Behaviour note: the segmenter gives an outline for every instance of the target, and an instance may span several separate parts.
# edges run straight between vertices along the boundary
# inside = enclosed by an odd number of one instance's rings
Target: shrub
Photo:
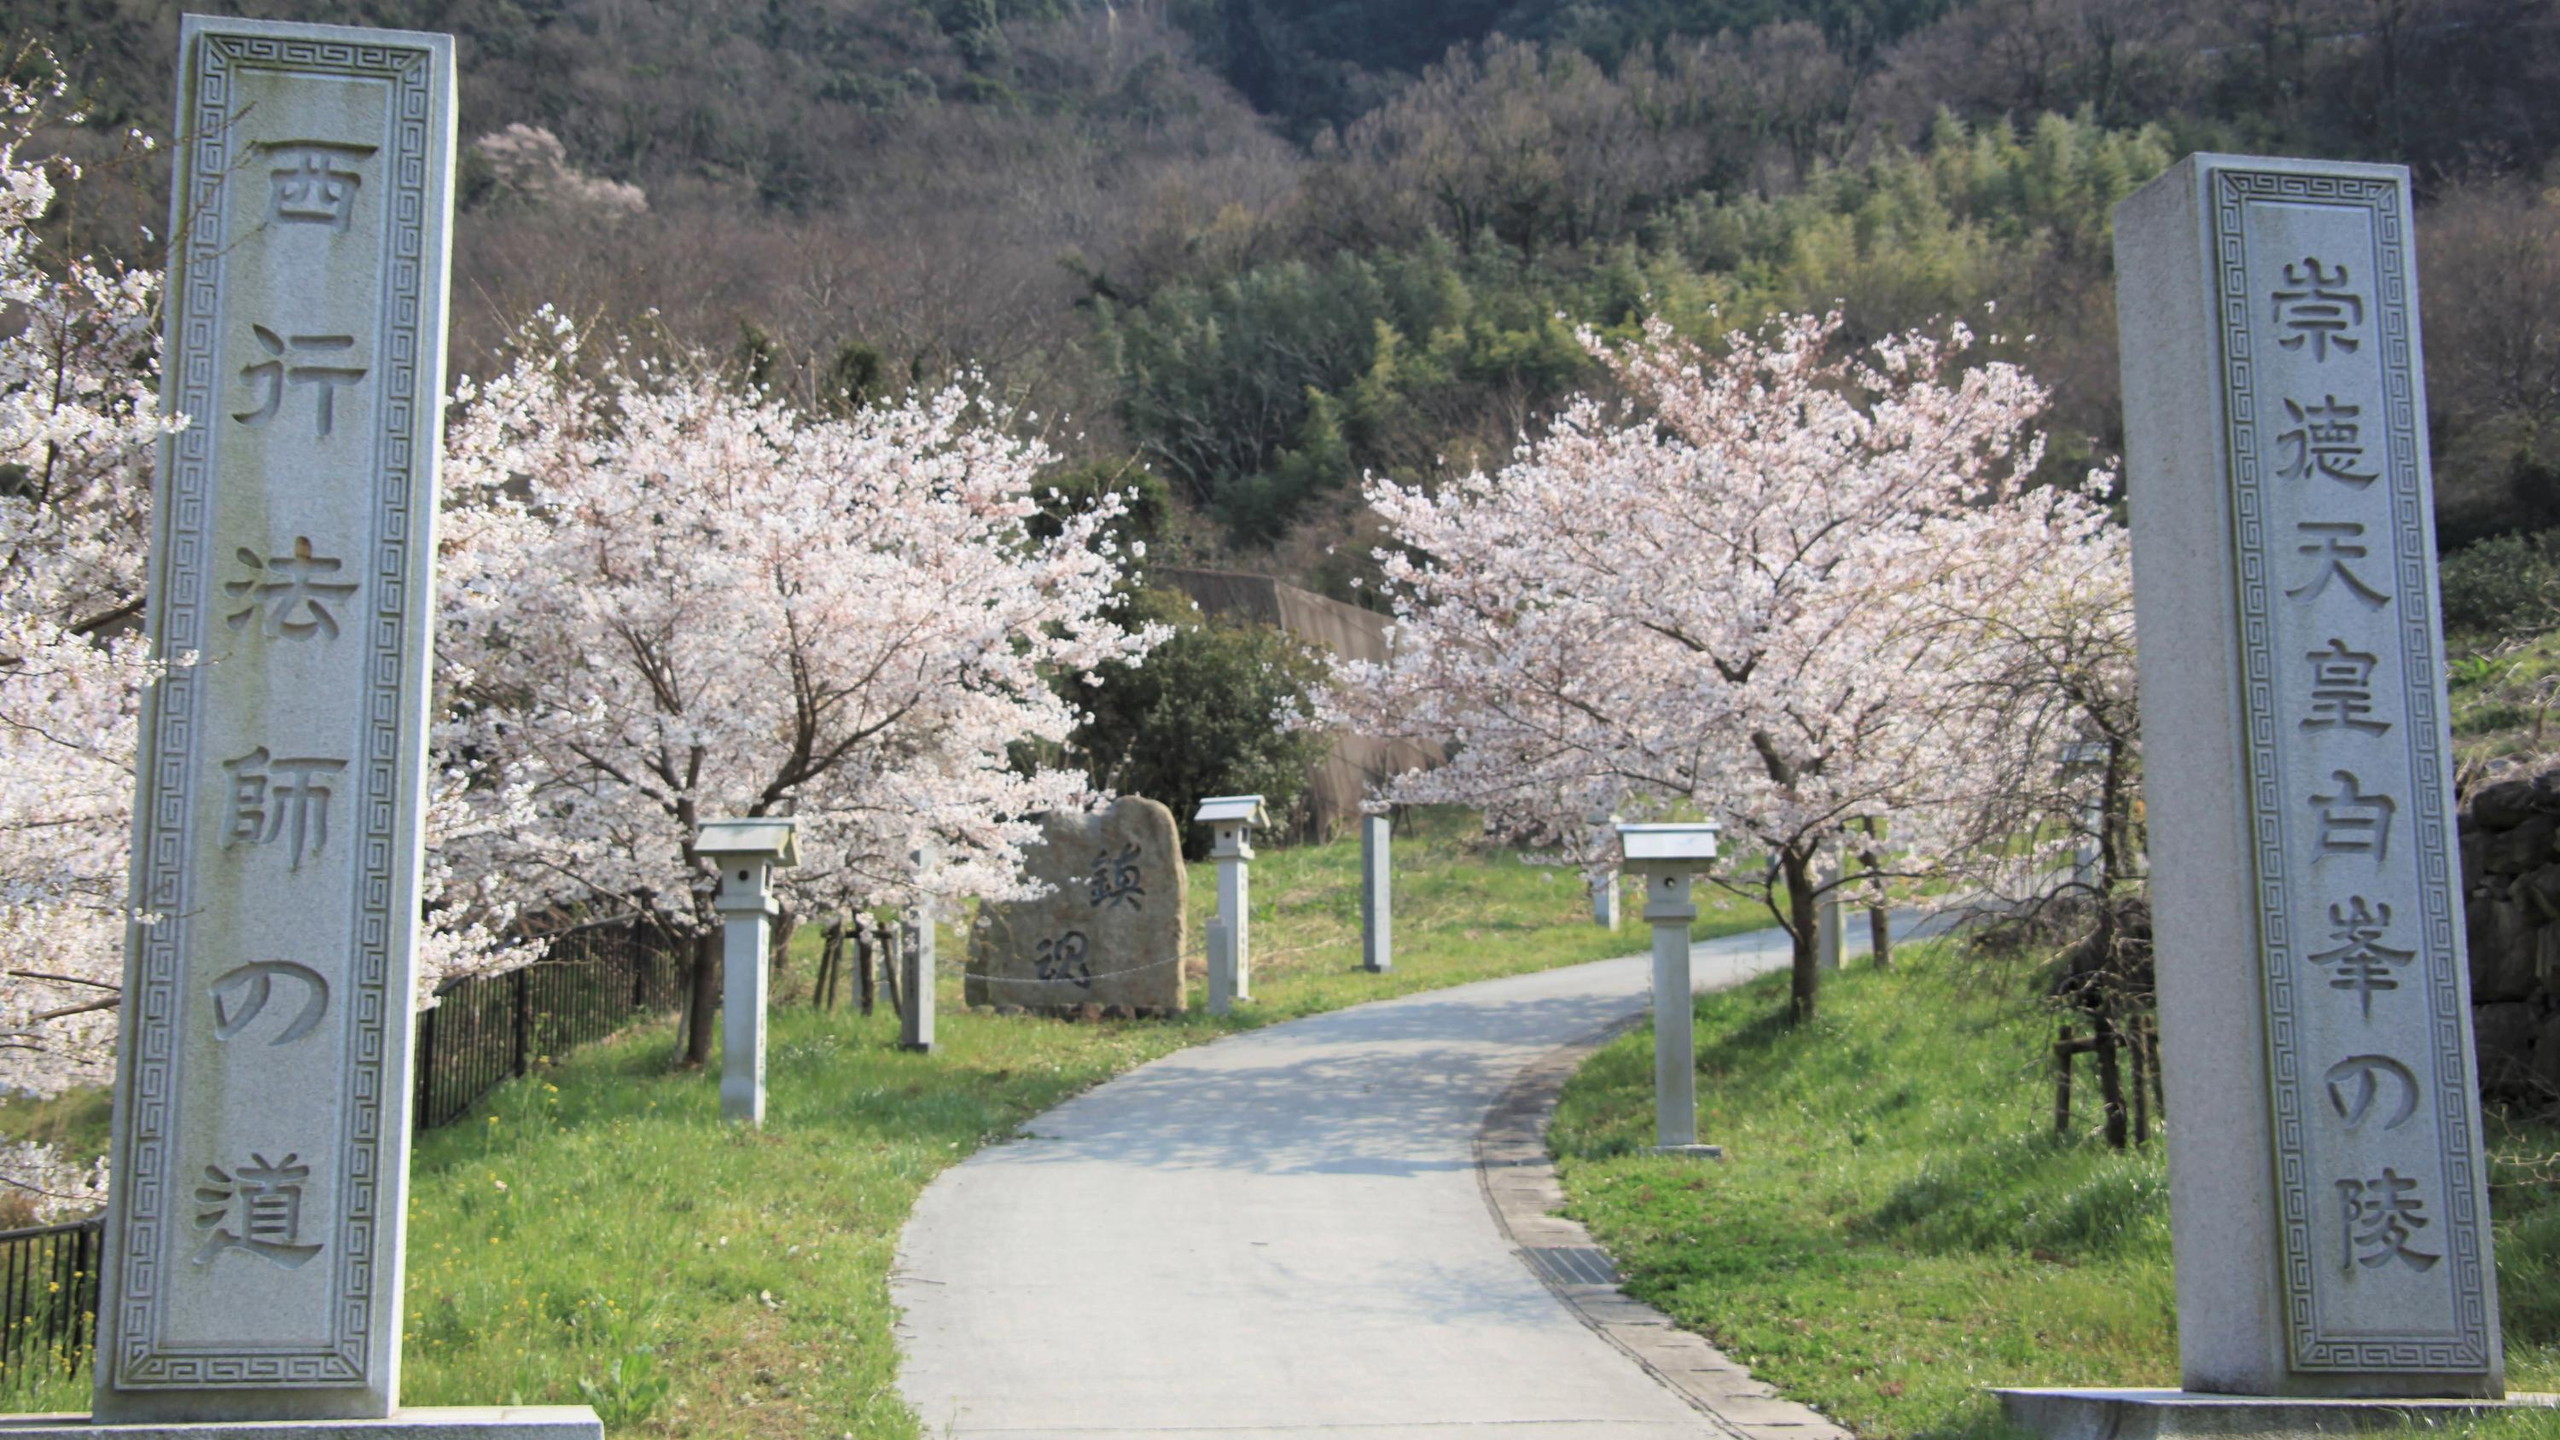
[[[2536,634],[2560,626],[2560,528],[2528,535],[2511,533],[2476,542],[2445,557],[2439,569],[2445,629],[2458,635],[2496,639]]]
[[[1088,718],[1071,739],[1097,786],[1153,798],[1172,808],[1185,834],[1186,853],[1198,859],[1207,841],[1187,822],[1201,797],[1259,792],[1277,819],[1292,809],[1328,745],[1323,735],[1286,723],[1309,713],[1308,696],[1323,674],[1323,664],[1296,641],[1269,625],[1203,617],[1188,598],[1162,591],[1139,591],[1124,622],[1174,625],[1174,634],[1139,666],[1104,665],[1084,678],[1067,677],[1067,692],[1088,709]]]

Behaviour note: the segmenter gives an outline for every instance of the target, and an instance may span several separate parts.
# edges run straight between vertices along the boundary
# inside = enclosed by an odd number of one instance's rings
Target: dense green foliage
[[[1204,853],[1205,833],[1188,822],[1200,799],[1211,795],[1262,794],[1275,818],[1289,816],[1327,742],[1320,731],[1292,728],[1287,721],[1307,714],[1308,697],[1322,676],[1322,664],[1284,633],[1270,626],[1202,616],[1188,598],[1165,591],[1141,591],[1132,599],[1132,621],[1170,625],[1174,633],[1139,666],[1104,665],[1091,675],[1061,679],[1089,714],[1070,740],[1099,787],[1159,800],[1174,811],[1193,859]]]
[[[1864,57],[1946,12],[1956,0],[1625,0],[1612,4],[1571,3],[1567,0],[1457,0],[1453,3],[1383,5],[1355,0],[1182,0],[1176,13],[1213,61],[1252,101],[1300,133],[1356,117],[1399,77],[1416,73],[1452,49],[1497,33],[1581,49],[1613,65],[1636,50],[1678,37],[1749,31],[1788,20],[1813,20],[1830,38]]]
[[[2560,625],[2560,531],[2545,531],[2529,535],[2511,534],[2484,539],[2445,557],[2440,572],[2445,629],[2461,636],[2490,640],[2537,634]]]
[[[1605,1049],[1569,1084],[1551,1134],[1573,1211],[1613,1252],[1631,1290],[1712,1339],[1765,1380],[1867,1436],[2001,1436],[1990,1384],[2174,1385],[2177,1368],[2165,1169],[2157,1146],[2128,1154],[2103,1147],[2085,1110],[2080,1134],[2052,1134],[2049,1071],[2039,1063],[2052,1021],[2017,978],[1981,974],[1948,946],[1906,950],[1892,974],[1859,968],[1832,978],[1821,1020],[1803,1028],[1781,1024],[1776,979],[1698,1002],[1701,1137],[1728,1147],[1717,1165],[1642,1156],[1652,1118],[1649,1035],[1633,1035]],[[2512,1389],[2549,1389],[2560,1372],[2560,1131],[2493,1114],[2491,1195]]]
[[[1801,188],[1782,195],[1693,196],[1649,221],[1595,235],[1606,244],[1531,261],[1514,245],[1463,247],[1416,222],[1410,242],[1316,261],[1289,259],[1207,284],[1171,284],[1141,306],[1105,309],[1105,332],[1120,373],[1123,415],[1133,442],[1241,538],[1266,544],[1367,471],[1424,479],[1445,464],[1496,463],[1512,442],[1514,417],[1541,412],[1596,378],[1573,322],[1620,335],[1650,313],[1701,339],[1782,311],[1840,307],[1861,339],[1960,314],[1997,333],[2065,335],[2064,341],[2016,342],[2062,389],[2056,463],[2086,463],[2113,418],[2107,217],[2112,205],[2170,163],[2166,138],[2047,115],[2023,136],[2003,124],[1976,129],[1943,116],[1920,147],[1888,146],[1856,165],[1818,164]],[[1531,230],[1548,229],[1516,204],[1504,213]]]
[[[1409,252],[1278,263],[1209,285],[1170,286],[1141,308],[1107,311],[1105,325],[1122,378],[1124,414],[1133,439],[1198,502],[1247,538],[1268,543],[1284,533],[1311,500],[1352,487],[1364,471],[1428,472],[1441,454],[1498,452],[1505,438],[1476,421],[1488,413],[1553,402],[1591,368],[1561,313],[1587,314],[1622,322],[1635,314],[1648,279],[1632,261],[1570,278],[1533,270],[1500,256],[1464,258],[1449,244],[1432,239]]]

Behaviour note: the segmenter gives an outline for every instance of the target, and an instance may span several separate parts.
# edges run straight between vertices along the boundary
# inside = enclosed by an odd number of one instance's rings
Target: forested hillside
[[[484,374],[507,333],[539,304],[731,357],[740,374],[823,407],[855,406],[974,366],[1089,478],[1155,473],[1177,501],[1160,542],[1188,559],[1275,571],[1356,600],[1369,533],[1352,484],[1365,469],[1416,477],[1497,458],[1569,393],[1600,382],[1575,327],[1622,333],[1649,313],[1702,337],[1785,310],[1841,308],[1849,339],[1958,318],[2052,385],[2055,473],[2110,459],[2118,439],[2107,208],[2190,148],[2406,160],[2417,170],[2445,541],[2559,526],[2560,210],[2542,188],[2560,136],[2560,24],[2548,0],[1471,0],[1442,4],[1293,0],[777,0],[749,7],[662,0],[312,0],[240,7],[266,16],[451,30],[462,38],[464,164],[455,364]],[[10,31],[55,47],[93,117],[66,145],[104,156],[126,126],[165,134],[178,7],[173,0],[61,0],[0,6]],[[159,177],[138,157],[68,222],[83,245],[122,250],[156,217]]]

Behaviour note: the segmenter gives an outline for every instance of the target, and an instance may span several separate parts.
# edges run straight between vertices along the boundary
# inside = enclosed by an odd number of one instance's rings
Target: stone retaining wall
[[[2485,1093],[2494,1098],[2549,1104],[2560,1101],[2560,765],[2532,778],[2506,780],[2480,788],[2463,806],[2459,823],[2475,1030]]]

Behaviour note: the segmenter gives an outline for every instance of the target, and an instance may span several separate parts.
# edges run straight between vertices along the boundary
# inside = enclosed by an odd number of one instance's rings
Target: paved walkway
[[[1726,1436],[1758,1432],[1665,1382],[1665,1368],[1611,1337],[1639,1306],[1564,1273],[1526,1235],[1514,1241],[1493,1198],[1534,1180],[1506,1169],[1500,1186],[1479,1178],[1479,1135],[1507,1093],[1560,1083],[1562,1048],[1630,1019],[1648,1004],[1649,962],[1638,956],[1425,993],[1270,1027],[1170,1055],[1031,1121],[1027,1138],[977,1153],[929,1186],[905,1232],[892,1285],[905,1359],[899,1384],[929,1435],[1035,1437],[1308,1436],[1342,1431],[1389,1440],[1495,1425],[1506,1438]],[[1726,986],[1787,963],[1783,935],[1772,930],[1697,945],[1692,972],[1700,990]]]

